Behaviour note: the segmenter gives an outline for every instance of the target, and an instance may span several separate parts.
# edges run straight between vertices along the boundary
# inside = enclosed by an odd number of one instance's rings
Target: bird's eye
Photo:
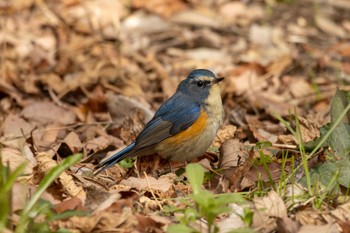
[[[202,87],[204,83],[202,82],[204,81],[197,81],[197,83],[196,83],[198,87]]]

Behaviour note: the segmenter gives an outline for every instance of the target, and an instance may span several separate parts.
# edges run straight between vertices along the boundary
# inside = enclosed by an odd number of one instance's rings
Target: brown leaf
[[[300,131],[301,131],[302,139],[305,142],[313,141],[316,138],[320,137],[320,129],[321,125],[319,121],[322,119],[317,119],[317,117],[312,115],[308,115],[306,118],[301,116],[299,116]]]
[[[15,183],[12,188],[12,210],[13,212],[24,209],[28,202],[30,197],[36,192],[37,188],[37,186],[31,185],[29,184]],[[54,199],[52,195],[45,191],[42,195],[41,198],[45,200],[50,202],[51,204],[55,204],[59,203],[59,201]]]
[[[173,184],[173,180],[172,180],[170,180],[168,176],[162,176],[157,179],[153,177],[141,178],[130,177],[130,178],[121,181],[120,184],[125,185],[136,188],[136,189],[140,190],[144,190],[149,188],[160,191],[165,192],[169,191]],[[172,177],[172,179],[176,178]]]
[[[288,217],[284,217],[282,218],[278,218],[276,224],[277,222],[277,231],[280,233],[295,233],[299,232],[300,226],[297,222],[292,220],[292,219]]]
[[[191,10],[183,11],[178,13],[174,15],[170,18],[170,22],[181,24],[204,27],[203,26],[214,28],[220,28],[220,22],[219,22],[217,17],[215,17],[216,14],[208,9],[206,10],[208,11]]]
[[[74,154],[82,151],[83,145],[79,137],[76,133],[72,131],[65,137],[64,141],[70,149],[72,152]]]
[[[256,5],[245,4],[244,2],[234,1],[232,2],[225,2],[227,3],[221,5],[219,10],[220,14],[224,17],[226,22],[231,25],[232,23],[241,25],[245,25],[249,24],[251,20],[262,18],[263,16],[263,10],[260,6]]]
[[[251,168],[245,175],[244,179],[247,179],[251,181],[256,182],[259,180],[266,182],[270,182],[270,178],[274,181],[278,181],[280,178],[282,172],[281,165],[282,164],[274,162],[272,163],[267,164],[267,169],[262,165],[258,165]],[[290,167],[287,166],[284,168],[286,172],[290,172]]]
[[[140,9],[147,9],[148,11],[156,13],[164,17],[169,17],[175,13],[181,11],[186,8],[186,7],[185,3],[181,0],[151,0],[147,1],[139,0],[133,0],[132,2],[131,0],[132,7],[134,7]]]
[[[22,111],[21,114],[28,120],[43,124],[54,123],[59,123],[65,125],[71,124],[75,122],[75,115],[71,112],[66,109],[57,106],[53,103],[51,102],[46,101],[42,102],[34,102],[25,107]]]
[[[224,127],[219,129],[215,138],[214,141],[211,146],[219,148],[225,141],[230,139],[234,138],[235,132],[237,128],[236,126],[230,125],[225,125]]]
[[[55,125],[50,125],[43,129],[37,129],[31,132],[31,138],[29,138],[29,139],[33,140],[33,146],[35,146],[35,151],[37,152],[41,152],[46,151],[50,148],[52,148],[57,145],[57,143],[58,137],[65,134],[65,131],[59,127]]]
[[[56,182],[59,186],[60,191],[64,191],[63,192],[71,197],[75,197],[79,198],[84,204],[86,198],[86,194],[82,187],[80,187],[76,185],[72,176],[67,174],[67,172],[63,172],[58,178]],[[57,165],[57,162],[53,160],[51,156],[47,153],[43,152],[41,152],[37,154],[36,158],[38,163],[36,176],[40,177],[47,173],[50,169]]]
[[[245,224],[243,221],[241,216],[245,215],[244,214],[244,210],[243,207],[233,203],[233,204],[228,205],[231,207],[232,211],[232,213],[226,218],[218,223],[219,231],[219,232],[223,233],[234,232],[235,229],[243,228],[247,226]]]
[[[118,200],[120,199],[121,195],[117,192],[108,192],[98,188],[94,186],[90,186],[85,188],[87,195],[85,206],[88,210],[92,211],[95,213],[100,212],[108,208],[114,203]]]
[[[123,140],[129,143],[134,140],[138,133],[142,130],[144,126],[153,116],[153,112],[149,110],[149,108],[133,99],[119,95],[118,96],[114,95],[109,95],[108,107],[111,114],[114,124],[112,130],[116,132],[116,134],[120,136]]]
[[[289,88],[291,92],[291,94],[296,98],[294,99],[304,98],[313,94],[314,92],[311,87],[310,83],[307,82],[303,76],[303,78],[299,78],[293,77],[293,81],[289,83]]]
[[[337,233],[339,232],[337,224],[333,223],[334,224],[320,225],[322,226],[308,225],[302,226],[298,232],[299,233],[308,233],[312,232],[323,233]]]
[[[345,38],[346,37],[346,33],[345,30],[332,20],[330,17],[323,13],[317,13],[315,17],[315,22],[318,27],[323,31],[330,35],[333,35],[341,38]]]
[[[239,141],[238,139],[230,139],[225,141],[222,145],[220,149],[221,155],[219,159],[219,168],[226,169],[230,168],[231,167],[236,167],[240,165],[240,162],[244,163],[245,161],[248,157],[248,153],[243,145]]]
[[[105,211],[100,212],[96,214],[91,215],[82,217],[74,216],[65,221],[57,221],[52,223],[52,227],[57,230],[61,228],[66,228],[71,230],[75,230],[81,232],[105,232],[113,230],[117,230],[127,232],[132,232],[135,228],[137,224],[137,219],[133,214],[130,208],[124,208],[121,213],[117,213]]]
[[[33,172],[33,168],[36,164],[26,159],[19,150],[15,149],[7,148],[3,148],[0,152],[1,152],[1,156],[2,164],[5,166],[9,165],[11,171],[15,170],[17,167],[24,163],[28,163],[27,164],[24,170],[24,174],[32,174]]]
[[[31,123],[29,123],[19,116],[14,114],[9,114],[5,119],[3,123],[1,128],[3,136],[6,138],[13,137],[28,135],[34,127]]]
[[[160,229],[163,225],[162,223],[158,222],[151,218],[147,216],[139,215],[141,214],[136,214],[136,218],[138,219],[138,223],[137,228],[139,232],[153,232],[155,233],[160,232],[158,233],[164,232]]]
[[[69,210],[82,210],[83,208],[82,203],[80,199],[76,197],[72,197],[72,198],[66,200],[62,202],[61,202],[53,207],[56,213],[62,213]]]
[[[276,222],[277,218],[282,218],[287,217],[287,209],[284,202],[278,194],[274,191],[270,191],[267,196],[260,198],[254,198],[253,201],[254,210],[253,221],[253,225],[254,229],[260,232],[270,232],[277,228]]]
[[[238,167],[231,167],[222,171],[224,172],[223,181],[218,185],[216,189],[216,193],[228,192],[226,191],[229,190],[233,192],[237,190],[241,183],[243,178],[252,166],[253,165],[253,161],[254,153],[252,149],[249,154],[249,156],[244,164]]]

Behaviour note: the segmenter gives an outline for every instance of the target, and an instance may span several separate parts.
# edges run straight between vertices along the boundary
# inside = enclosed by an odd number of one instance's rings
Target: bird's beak
[[[224,80],[224,77],[220,77],[222,78],[216,78],[213,80],[213,84],[216,84]]]

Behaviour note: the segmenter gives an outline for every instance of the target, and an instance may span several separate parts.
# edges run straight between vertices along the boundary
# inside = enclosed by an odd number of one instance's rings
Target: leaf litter
[[[323,149],[309,161],[312,180],[321,182],[323,190],[335,179],[335,199],[319,209],[311,208],[310,200],[290,201],[287,196],[271,191],[262,197],[253,192],[262,187],[274,187],[300,163],[302,157],[298,150],[298,137],[290,132],[285,124],[276,119],[276,114],[288,121],[292,129],[299,129],[306,150],[313,150],[331,128],[348,103],[349,77],[349,40],[350,24],[348,18],[350,7],[348,1],[251,1],[212,2],[182,1],[133,1],[127,4],[122,1],[87,1],[68,0],[56,2],[50,1],[13,1],[1,6],[2,21],[0,35],[0,120],[1,161],[13,170],[24,162],[28,164],[13,189],[32,190],[52,167],[71,154],[82,153],[85,159],[62,173],[42,197],[50,201],[57,213],[69,210],[84,210],[89,216],[75,216],[51,222],[50,227],[54,230],[65,228],[78,232],[122,230],[128,232],[165,232],[168,226],[177,222],[176,214],[166,212],[164,207],[183,208],[183,204],[176,198],[185,197],[192,191],[183,168],[186,164],[161,162],[158,171],[144,170],[154,158],[144,158],[119,164],[96,177],[92,177],[91,171],[98,162],[130,143],[152,116],[157,107],[175,92],[177,83],[194,68],[207,68],[224,77],[222,95],[226,115],[224,124],[206,155],[193,162],[201,162],[207,173],[205,187],[216,193],[246,191],[252,195],[253,228],[258,231],[304,232],[317,230],[327,232],[346,232],[349,213],[348,202],[340,199],[346,196],[350,184],[348,170],[348,121],[341,122],[323,144]],[[220,232],[248,225],[235,215],[217,217]],[[13,210],[22,209],[18,202],[13,202]],[[298,114],[299,126],[293,119],[294,112]],[[232,208],[242,214],[242,207],[238,205]],[[295,183],[285,188],[294,190]],[[260,144],[268,141],[270,146]],[[320,7],[309,7],[315,3]]]

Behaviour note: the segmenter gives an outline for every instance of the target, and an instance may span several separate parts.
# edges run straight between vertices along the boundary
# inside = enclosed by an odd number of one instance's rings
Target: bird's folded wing
[[[135,149],[138,150],[154,145],[160,142],[185,130],[193,124],[198,118],[200,114],[201,110],[199,105],[193,103],[189,103],[185,100],[181,100],[181,98],[174,99],[170,99],[164,104],[163,104],[154,117],[145,127],[136,139],[135,143],[136,143]],[[177,104],[173,104],[174,100]]]

